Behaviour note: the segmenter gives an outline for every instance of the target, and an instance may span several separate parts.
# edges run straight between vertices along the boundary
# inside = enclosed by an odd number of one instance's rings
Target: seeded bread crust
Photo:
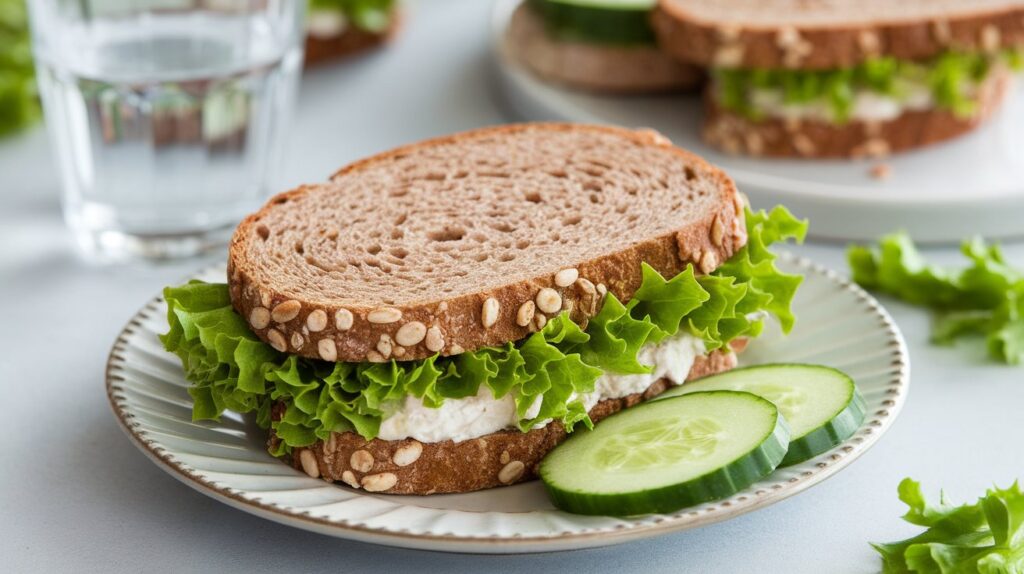
[[[696,0],[661,0],[651,17],[659,45],[667,53],[685,62],[708,67],[830,69],[854,66],[872,57],[887,56],[908,60],[926,59],[950,49],[995,51],[1003,47],[1024,45],[1024,4],[1018,0],[948,0],[944,2],[913,2],[848,0],[841,2],[807,2],[803,0],[773,0],[766,2],[731,0],[714,4],[715,11],[707,11],[708,3]]]
[[[339,60],[368,50],[391,41],[397,33],[401,25],[401,17],[399,12],[395,11],[390,16],[388,28],[380,32],[373,32],[361,29],[354,26],[349,26],[338,35],[327,37],[320,37],[307,34],[305,42],[305,56],[304,63],[306,67],[312,67],[326,62]]]
[[[977,112],[971,117],[958,117],[950,111],[937,109],[909,111],[892,120],[881,122],[851,121],[841,125],[820,121],[807,121],[797,122],[778,119],[751,120],[717,106],[711,97],[706,98],[706,116],[702,134],[705,141],[727,153],[769,157],[819,158],[875,158],[939,143],[970,132],[988,120],[1000,106],[1014,78],[1007,71],[994,71],[979,88]]]
[[[505,45],[507,52],[543,79],[573,88],[596,92],[630,94],[683,91],[691,91],[700,87],[704,80],[704,72],[699,68],[681,63],[669,57],[653,46],[622,46],[558,40],[551,39],[545,31],[542,19],[524,2],[514,12],[506,32]]]
[[[330,361],[418,360],[438,353],[449,355],[519,340],[542,327],[547,319],[565,310],[580,324],[596,313],[606,291],[626,302],[642,282],[641,261],[672,277],[692,262],[699,273],[710,273],[746,243],[742,201],[732,181],[721,171],[650,130],[633,131],[610,127],[541,123],[487,128],[414,144],[359,161],[337,172],[330,184],[303,187],[277,196],[238,226],[229,248],[228,273],[232,303],[256,335],[280,351]],[[404,212],[390,212],[392,197],[384,195],[373,215],[378,244],[357,245],[338,239],[337,225],[347,223],[317,207],[328,201],[335,205],[350,199],[350,190],[370,188],[362,176],[391,169],[396,164],[427,171],[422,177],[388,172],[380,177],[403,177],[403,198],[415,208],[443,196],[416,196],[416,186],[432,182],[446,187],[477,176],[480,186],[512,186],[493,201],[515,201],[519,213],[514,223],[537,216],[529,177],[559,182],[559,204],[545,204],[562,222],[547,219],[502,236],[501,231],[509,222],[501,210],[479,214],[483,221],[468,222],[481,232],[458,231],[458,241],[443,237],[431,244],[426,234],[415,235]],[[450,244],[481,250],[477,259],[423,269],[434,277],[416,290],[382,289],[376,281],[400,280],[402,275],[365,275],[399,259],[380,260],[384,254],[403,254],[405,266],[422,264]],[[490,146],[509,141],[517,142],[509,154],[521,154],[516,174],[442,173],[448,163],[469,148],[485,155]],[[558,226],[568,221],[565,233],[591,225],[595,229],[577,242],[544,242],[532,225]],[[654,181],[627,180],[640,200],[610,183],[601,192],[602,182],[629,177],[635,170],[652,169],[656,161],[661,171]],[[617,188],[623,211],[597,216],[599,193],[611,194]],[[517,237],[527,245],[508,267],[495,260],[500,249]],[[445,235],[455,213],[416,213]],[[622,153],[638,160],[620,168],[610,164]],[[646,228],[642,218],[662,218],[657,234]],[[533,160],[560,167],[534,174]],[[435,284],[443,282],[456,293],[446,297]],[[321,285],[342,276],[330,293]],[[343,265],[358,254],[357,271]],[[336,264],[351,276],[322,269]],[[552,153],[535,151],[547,141]],[[265,248],[274,233],[279,246]],[[323,261],[310,262],[315,247]],[[603,158],[598,163],[582,163],[592,156]],[[623,237],[608,239],[613,227]],[[572,156],[571,167],[557,155]],[[493,163],[508,158],[482,158]],[[588,213],[595,219],[579,223]],[[352,297],[357,288],[366,296]]]
[[[307,448],[295,450],[286,462],[312,476],[373,492],[421,495],[468,492],[512,484],[535,478],[538,465],[546,454],[568,437],[561,423],[554,422],[544,427],[524,433],[517,430],[508,430],[461,442],[421,443],[413,439],[390,441],[375,439],[367,441],[354,432],[333,433],[328,441],[320,441]],[[652,384],[645,392],[603,401],[594,406],[588,414],[594,422],[662,393],[673,385],[668,379],[660,379]],[[716,351],[696,359],[686,380],[690,380],[731,369],[736,365],[736,353]],[[278,440],[272,432],[268,442],[272,449]],[[734,348],[740,351],[746,342],[740,342]]]

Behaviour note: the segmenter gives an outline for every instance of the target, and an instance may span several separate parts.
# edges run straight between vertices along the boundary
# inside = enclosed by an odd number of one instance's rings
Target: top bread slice
[[[233,304],[259,337],[282,352],[332,361],[414,360],[437,354],[448,355],[519,340],[565,309],[580,324],[595,312],[605,290],[626,302],[641,284],[641,262],[646,262],[665,276],[674,276],[692,262],[699,272],[709,273],[746,243],[742,203],[734,184],[723,172],[652,131],[580,125],[539,123],[486,128],[403,147],[348,165],[325,184],[309,185],[278,195],[239,225],[229,247],[228,276]]]
[[[709,67],[829,69],[850,67],[873,57],[886,56],[909,60],[925,59],[950,49],[994,52],[1000,48],[1024,45],[1024,0],[840,0],[819,1],[799,0],[660,0],[651,20],[659,43],[666,52],[683,61]]]

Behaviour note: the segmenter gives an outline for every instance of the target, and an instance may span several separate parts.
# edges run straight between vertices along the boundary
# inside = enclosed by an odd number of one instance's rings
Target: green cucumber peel
[[[733,495],[773,472],[787,453],[789,431],[785,419],[771,402],[750,393],[726,390],[700,392],[642,404],[612,415],[591,431],[576,434],[545,457],[540,466],[539,473],[550,499],[560,509],[578,514],[624,516],[652,513],[664,513]]]
[[[634,46],[655,46],[654,32],[649,23],[650,12],[655,4],[655,0],[528,0],[530,7],[544,22],[547,34],[558,40],[611,45]]]
[[[789,424],[791,433],[789,449],[780,466],[788,466],[803,462],[828,451],[851,437],[861,426],[865,417],[866,405],[853,380],[845,373],[826,366],[789,363],[779,363],[743,367],[689,382],[666,391],[655,400],[712,390],[730,390],[748,392],[761,396],[776,405]]]
[[[548,419],[562,422],[568,428],[592,424],[577,396],[592,391],[596,380],[603,372],[640,373],[649,370],[636,359],[642,345],[663,340],[682,330],[703,338],[708,350],[722,348],[735,338],[757,336],[764,320],[748,316],[762,310],[775,315],[785,330],[792,326],[793,318],[789,305],[801,278],[777,270],[769,245],[782,240],[803,238],[807,226],[779,206],[771,211],[747,212],[748,243],[711,275],[695,276],[692,266],[669,281],[644,264],[642,286],[625,306],[610,294],[598,314],[591,318],[585,331],[562,314],[555,317],[540,331],[514,344],[485,348],[451,357],[434,356],[420,361],[373,363],[332,363],[280,353],[258,339],[231,306],[227,285],[196,282],[165,289],[170,330],[160,338],[166,349],[181,358],[194,402],[193,419],[218,419],[225,410],[243,413],[256,412],[259,425],[272,428],[281,440],[277,455],[325,439],[333,432],[354,431],[368,439],[375,437],[388,406],[411,396],[434,408],[446,401],[475,395],[484,387],[496,398],[514,397],[522,431]],[[278,402],[285,404],[284,417],[271,421],[269,407]],[[532,417],[525,416],[537,400],[541,401],[540,411]]]

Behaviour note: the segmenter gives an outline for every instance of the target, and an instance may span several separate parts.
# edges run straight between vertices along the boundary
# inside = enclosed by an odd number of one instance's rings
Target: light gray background
[[[92,268],[77,261],[59,215],[57,180],[44,133],[39,128],[0,145],[0,380],[4,401],[0,458],[0,570],[11,572],[59,571],[168,572],[240,571],[415,572],[611,571],[678,572],[874,572],[880,564],[866,542],[904,537],[915,530],[898,519],[903,510],[894,490],[903,476],[917,477],[931,493],[944,486],[955,499],[974,497],[994,482],[1005,485],[1024,474],[1021,415],[1024,402],[1024,369],[986,363],[982,345],[963,345],[953,350],[931,347],[927,341],[928,316],[925,312],[885,300],[907,337],[912,357],[912,391],[902,416],[881,443],[841,474],[790,500],[722,524],[612,548],[546,555],[478,557],[401,550],[344,541],[289,528],[231,509],[186,487],[161,471],[132,446],[114,421],[103,391],[103,369],[109,346],[126,320],[165,284],[178,280],[201,264],[197,262],[146,268]],[[491,90],[487,45],[489,3],[481,0],[411,2],[405,30],[391,49],[356,61],[313,71],[304,80],[285,185],[322,179],[347,161],[412,140],[508,120]],[[809,245],[796,250],[832,268],[845,268],[841,246]],[[1009,257],[1024,267],[1024,244],[1008,248]],[[956,261],[954,249],[929,252],[942,261]]]

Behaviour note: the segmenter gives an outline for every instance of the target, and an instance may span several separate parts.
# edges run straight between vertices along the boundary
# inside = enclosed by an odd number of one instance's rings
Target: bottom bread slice
[[[1012,82],[1012,75],[1006,70],[998,69],[991,72],[989,76],[978,88],[976,113],[968,117],[961,117],[946,109],[910,110],[889,121],[850,121],[841,125],[819,120],[796,121],[773,118],[753,120],[724,109],[717,105],[710,96],[706,98],[707,113],[702,135],[706,142],[728,153],[770,157],[849,158],[881,157],[892,153],[931,145],[968,133],[989,119],[999,107]]]
[[[524,432],[517,430],[504,430],[474,439],[458,442],[422,443],[413,439],[389,441],[376,439],[368,440],[353,432],[333,433],[328,441],[319,441],[309,447],[294,450],[286,462],[312,476],[342,483],[371,492],[419,495],[468,492],[511,484],[535,478],[538,465],[545,455],[568,436],[561,423],[553,422],[544,427]],[[674,384],[665,378],[655,382],[643,392],[620,398],[601,401],[590,410],[589,415],[595,423],[612,414],[662,393]],[[719,350],[697,358],[691,368],[687,381],[733,368],[736,364],[735,352]],[[275,446],[278,439],[271,432],[270,445]],[[744,344],[741,340],[733,347],[739,351]]]
[[[698,89],[706,76],[700,68],[675,61],[653,46],[602,44],[577,41],[552,40],[545,31],[544,22],[525,1],[514,12],[506,32],[505,45],[509,53],[543,79],[570,87],[589,91],[615,93],[649,93]]]

